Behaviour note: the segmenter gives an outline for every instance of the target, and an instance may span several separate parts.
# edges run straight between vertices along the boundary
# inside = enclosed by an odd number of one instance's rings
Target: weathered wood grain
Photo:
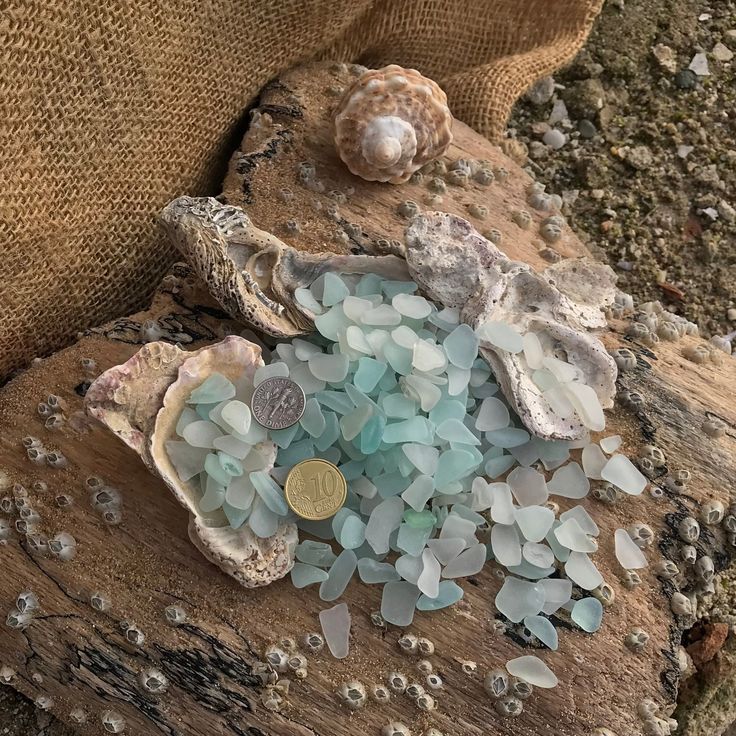
[[[177,267],[148,310],[86,334],[76,345],[41,362],[0,391],[0,469],[27,488],[46,536],[66,529],[79,541],[77,558],[68,563],[32,554],[17,533],[0,550],[0,612],[9,612],[19,591],[33,589],[42,608],[22,633],[3,626],[0,636],[0,663],[17,671],[11,685],[33,698],[42,694],[53,698],[52,712],[65,721],[80,706],[89,716],[80,733],[100,733],[100,714],[111,708],[126,717],[126,732],[140,736],[352,736],[377,734],[388,720],[404,721],[415,735],[432,724],[448,736],[529,735],[585,736],[604,725],[620,736],[642,733],[635,706],[645,697],[673,705],[678,677],[676,655],[682,624],[669,613],[668,592],[648,569],[642,572],[643,584],[631,592],[622,585],[613,552],[613,530],[641,520],[655,528],[658,548],[647,553],[651,562],[678,547],[671,525],[705,498],[726,498],[736,478],[736,409],[732,400],[736,361],[698,367],[680,356],[684,343],[661,343],[654,354],[633,344],[640,365],[621,376],[620,385],[643,394],[646,409],[637,415],[619,405],[609,413],[607,434],[622,434],[628,455],[653,438],[667,455],[669,468],[690,470],[694,477],[685,496],[627,498],[611,508],[585,499],[601,530],[601,547],[594,559],[617,596],[598,635],[586,635],[560,619],[560,650],[537,652],[561,678],[556,690],[534,692],[519,719],[502,719],[481,687],[484,673],[529,650],[518,631],[496,632],[493,599],[501,583],[490,563],[479,576],[462,582],[467,598],[450,610],[418,615],[411,630],[436,642],[433,666],[445,682],[436,713],[422,716],[405,696],[352,713],[340,705],[334,691],[344,681],[380,682],[393,669],[419,679],[415,662],[397,651],[398,629],[373,627],[369,614],[379,608],[380,589],[353,581],[345,596],[353,616],[350,656],[338,662],[326,652],[309,656],[308,679],[292,682],[285,707],[278,714],[263,708],[261,682],[254,672],[268,644],[319,629],[317,614],[326,607],[314,589],[295,590],[287,579],[261,590],[245,590],[206,561],[187,540],[187,515],[158,479],[148,474],[135,455],[101,427],[86,423],[80,412],[86,379],[80,360],[93,357],[100,371],[127,360],[140,345],[147,320],[154,320],[165,338],[196,346],[242,329],[222,313],[183,267]],[[402,199],[422,199],[422,184],[393,187],[364,183],[344,172],[325,141],[323,89],[336,82],[313,72],[289,75],[270,87],[262,99],[277,128],[251,132],[233,162],[224,192],[229,201],[244,205],[258,227],[270,230],[294,245],[315,250],[334,247],[333,223],[324,213],[332,189],[350,186],[356,190],[339,210],[371,236],[347,247],[370,249],[378,239],[400,239],[404,221],[395,212]],[[523,208],[528,177],[500,151],[460,125],[451,155],[488,159],[512,172],[508,182],[446,195],[441,208],[467,215],[467,202],[484,202],[490,211],[484,225],[503,231],[501,246],[509,255],[543,267],[534,228],[525,232],[509,221],[509,211]],[[107,527],[90,505],[84,479],[94,473],[121,490],[125,502],[121,525]],[[20,442],[27,434],[64,453],[70,465],[59,470],[31,465]],[[35,408],[51,392],[67,402],[65,426],[55,433],[45,430]],[[168,691],[156,698],[145,692],[137,678],[149,666],[162,670],[171,682]],[[296,177],[298,162],[312,159],[326,192],[304,191]],[[636,625],[652,635],[645,654],[633,655],[623,644],[624,635]],[[730,426],[726,437],[710,440],[699,429],[708,411],[718,414]],[[711,551],[720,567],[728,563],[721,537],[706,530],[699,548]],[[186,625],[172,628],[163,618],[166,605],[180,604],[190,616]],[[141,647],[128,642],[119,627],[122,620],[133,621],[146,636]],[[569,231],[558,250],[567,255],[585,254],[583,245]],[[110,595],[111,609],[101,614],[88,604],[94,590]],[[278,227],[290,217],[301,221],[301,234],[293,239]],[[53,499],[61,492],[75,499],[69,510],[58,509]],[[611,348],[621,343],[622,324],[604,337]],[[295,197],[287,203],[278,197],[280,188],[290,188]],[[464,661],[478,663],[474,676],[461,672]],[[42,479],[49,489],[37,492],[31,485]],[[560,498],[563,509],[574,503]]]

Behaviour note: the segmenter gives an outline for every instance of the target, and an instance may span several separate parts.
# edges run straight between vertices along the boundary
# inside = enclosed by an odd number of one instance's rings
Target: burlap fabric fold
[[[414,67],[442,83],[455,115],[490,138],[499,137],[513,101],[532,81],[565,63],[580,47],[603,0],[136,0],[128,3],[115,0],[0,1],[0,253],[0,380],[18,367],[67,343],[78,331],[141,306],[175,255],[159,235],[155,215],[176,195],[216,193],[243,114],[267,80],[296,63],[315,58],[353,59],[372,66],[392,62]]]

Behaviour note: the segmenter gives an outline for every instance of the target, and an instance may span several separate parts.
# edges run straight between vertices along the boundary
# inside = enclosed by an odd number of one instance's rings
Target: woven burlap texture
[[[0,45],[3,63],[0,79],[0,249],[0,377],[69,342],[76,332],[141,307],[176,254],[159,234],[155,216],[170,199],[180,194],[216,194],[240,119],[266,81],[293,65],[314,58],[353,60],[372,65],[395,63],[415,67],[442,84],[456,116],[491,138],[499,138],[513,102],[532,81],[568,61],[581,45],[603,0],[142,0],[10,1],[0,5]]]

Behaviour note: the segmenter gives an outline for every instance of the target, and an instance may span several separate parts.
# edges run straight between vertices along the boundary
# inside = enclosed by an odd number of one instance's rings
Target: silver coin
[[[298,384],[289,378],[281,377],[272,377],[265,380],[256,386],[251,402],[251,409],[253,416],[259,424],[268,429],[277,430],[288,428],[298,422],[304,413],[306,399],[304,392]]]

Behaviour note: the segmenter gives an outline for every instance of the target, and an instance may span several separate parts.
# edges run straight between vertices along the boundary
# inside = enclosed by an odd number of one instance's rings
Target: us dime
[[[300,462],[291,469],[285,483],[285,496],[290,509],[303,518],[316,521],[332,517],[345,503],[347,492],[346,480],[338,468],[328,461],[320,459],[308,459]]]
[[[275,430],[285,429],[295,424],[302,417],[305,406],[305,395],[301,387],[289,378],[281,377],[272,377],[265,380],[256,386],[251,402],[251,409],[253,416],[259,424],[268,429]]]

